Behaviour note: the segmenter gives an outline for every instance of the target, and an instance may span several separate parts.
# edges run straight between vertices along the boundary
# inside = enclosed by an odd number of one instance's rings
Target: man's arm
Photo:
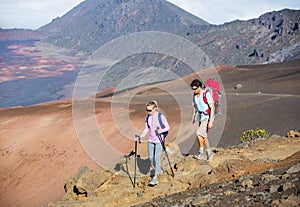
[[[215,108],[214,103],[210,103],[209,105],[210,109],[210,114],[209,118],[210,116],[208,124],[208,129],[212,128],[214,119]]]
[[[192,124],[194,125],[196,121],[198,111],[197,111],[195,107],[194,110],[192,120]]]

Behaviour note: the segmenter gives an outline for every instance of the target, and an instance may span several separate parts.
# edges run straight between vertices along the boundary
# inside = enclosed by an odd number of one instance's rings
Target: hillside
[[[160,182],[156,187],[148,187],[147,184],[149,179],[147,175],[143,174],[143,167],[144,158],[138,158],[138,175],[135,189],[132,184],[133,175],[134,157],[126,158],[114,172],[110,172],[100,169],[93,171],[86,167],[82,167],[77,174],[67,179],[65,183],[65,188],[66,192],[63,198],[58,202],[48,204],[52,207],[73,206],[91,207],[89,206],[141,206],[210,206],[215,205],[228,206],[276,206],[276,204],[283,204],[280,206],[298,206],[300,203],[299,193],[300,155],[299,147],[295,146],[299,144],[299,138],[290,138],[279,137],[266,140],[262,140],[245,145],[228,149],[216,149],[216,155],[211,163],[202,163],[194,159],[190,156],[183,157],[177,154],[176,147],[171,144],[167,148],[171,162],[174,168],[175,176],[172,178],[165,156],[162,157],[164,173],[158,177]],[[290,150],[284,153],[279,151],[277,147],[283,147]]]
[[[0,118],[0,148],[1,152],[0,163],[1,203],[6,206],[43,206],[50,202],[55,203],[65,195],[64,186],[65,180],[74,176],[82,166],[86,166],[94,172],[102,172],[97,164],[110,165],[113,169],[123,169],[116,166],[116,162],[126,161],[124,156],[130,153],[134,148],[133,136],[143,130],[145,114],[145,103],[151,99],[156,99],[159,103],[161,111],[166,114],[172,129],[169,134],[168,143],[175,142],[180,148],[181,153],[193,155],[198,150],[194,136],[194,128],[190,122],[192,109],[190,102],[191,93],[188,83],[197,75],[192,75],[170,82],[147,85],[117,93],[113,97],[109,96],[96,99],[91,111],[83,108],[81,127],[75,126],[73,106],[70,100],[48,103],[27,107],[16,107],[8,109],[1,109]],[[299,107],[299,62],[290,62],[282,64],[254,66],[239,68],[224,66],[217,68],[222,78],[225,91],[222,99],[226,101],[227,105],[223,105],[223,114],[216,117],[216,124],[210,135],[213,146],[219,151],[211,165],[205,165],[206,170],[215,169],[216,174],[219,166],[231,166],[233,170],[237,170],[234,166],[240,166],[243,170],[246,164],[250,167],[249,171],[262,172],[269,166],[277,165],[275,160],[282,160],[295,152],[299,151],[299,139],[289,139],[283,138],[289,129],[299,129],[299,113],[295,113]],[[273,138],[253,145],[249,150],[247,145],[232,149],[224,149],[239,145],[241,132],[256,127],[267,129],[272,134],[279,134],[280,139]],[[159,195],[155,188],[150,192],[139,189],[137,193],[131,194],[131,183],[128,176],[111,179],[113,185],[118,189],[118,183],[123,183],[128,191],[121,197],[140,195],[149,195],[153,198]],[[200,184],[191,180],[189,184],[178,180],[182,185],[172,187],[176,192],[181,191],[192,185]],[[189,165],[183,168],[187,170],[199,169],[199,165],[189,157],[185,157],[188,161]],[[142,142],[138,149],[143,162],[147,149],[146,142]],[[167,175],[161,181],[162,186],[168,186],[172,183]],[[101,173],[98,181],[109,179],[110,172],[105,171],[103,178]],[[97,135],[100,131],[105,140],[99,145]],[[260,167],[256,168],[252,161],[263,157],[267,159],[257,162]],[[138,179],[139,183],[147,183],[147,176],[141,178],[143,182]],[[214,137],[215,132],[222,132],[222,137]],[[111,181],[102,187],[110,189]],[[242,84],[242,88],[234,89],[237,83]],[[237,164],[231,163],[230,159],[237,159]],[[87,137],[81,137],[81,133],[86,133]],[[220,126],[225,123],[224,132]],[[222,165],[225,158],[230,160]],[[265,160],[270,161],[270,165],[266,165]],[[183,174],[186,179],[193,178]],[[183,98],[176,100],[176,95]],[[85,199],[74,202],[85,202]],[[134,162],[132,158],[127,162]],[[227,174],[232,180],[231,174]],[[93,125],[95,119],[97,124]]]
[[[196,44],[204,51],[215,65],[225,64],[226,65],[238,65],[270,62],[282,62],[299,58],[300,36],[299,25],[300,10],[294,10],[286,9],[279,11],[270,12],[263,14],[258,18],[245,21],[235,21],[226,23],[222,25],[212,25],[199,18],[192,15],[164,0],[146,1],[137,1],[89,0],[82,3],[63,16],[40,28],[39,31],[46,31],[51,33],[44,41],[60,46],[73,49],[90,54],[106,43],[120,36],[143,31],[156,31],[167,32],[184,37]],[[164,60],[169,63],[174,61]]]
[[[89,52],[93,52],[105,43],[122,35],[126,35],[131,33],[143,31],[162,31],[172,33],[177,33],[182,30],[182,28],[187,27],[192,24],[203,25],[207,25],[208,23],[201,19],[164,0],[154,0],[150,1],[146,0],[141,0],[137,1],[131,0],[87,0],[77,6],[60,18],[55,19],[50,23],[40,28],[39,31],[47,31],[53,33],[47,37],[46,41],[61,46]]]
[[[244,65],[262,63],[276,63],[299,59],[300,50],[299,41],[299,10],[285,10],[270,12],[262,15],[258,18],[246,21],[235,21],[220,25],[212,25],[163,0],[147,1],[121,0],[86,0],[61,17],[35,31],[27,30],[0,30],[0,55],[2,60],[0,74],[0,107],[25,106],[32,105],[54,100],[68,99],[72,97],[75,81],[83,66],[91,58],[90,54],[105,43],[113,43],[117,37],[126,37],[134,32],[149,31],[162,31],[190,41],[195,44],[207,55],[204,59],[215,65]],[[167,54],[163,54],[159,52],[153,53],[131,54],[114,65],[102,81],[99,90],[106,88],[117,88],[119,83],[130,82],[130,88],[146,83],[155,83],[185,76],[204,67],[197,65],[191,69],[187,63]],[[137,46],[144,47],[143,39],[139,39],[139,44],[126,45],[126,40],[116,49],[110,53],[112,57],[120,52],[125,52]],[[180,42],[174,40],[165,41],[161,48],[170,48],[174,46],[174,51],[180,51]],[[96,65],[95,67],[100,72],[104,65]],[[162,75],[157,69],[166,69]],[[149,42],[148,49],[152,46]]]
[[[186,34],[186,38],[197,44],[211,59],[216,65],[222,64],[229,65],[236,65],[253,64],[269,62],[283,62],[285,61],[299,58],[299,51],[300,33],[299,29],[300,19],[299,20],[300,10],[291,10],[285,9],[285,10],[270,12],[262,15],[258,18],[245,21],[235,21],[216,26],[204,26],[192,25]],[[285,50],[285,54],[279,52]]]
[[[300,77],[300,59],[299,10],[285,10],[266,13],[256,19],[230,22],[223,25],[212,25],[163,0],[86,0],[63,16],[36,31],[17,29],[0,31],[0,204],[5,207],[78,206],[157,206],[161,205],[186,206],[209,205],[234,206],[299,206],[299,176],[300,148],[299,131],[292,137],[286,138],[286,131],[299,129]],[[209,56],[200,56],[207,62],[212,61],[218,67],[206,68],[195,73],[186,62],[169,55],[157,53],[127,54],[123,47],[111,47],[105,55],[112,58],[122,53],[129,56],[116,63],[105,75],[104,86],[83,101],[76,97],[72,100],[74,84],[80,72],[86,73],[88,78],[81,89],[87,89],[92,81],[100,81],[98,74],[103,72],[103,64],[94,64],[103,57],[97,56],[88,64],[90,54],[114,38],[140,31],[163,31],[178,35],[198,45]],[[217,71],[222,83],[222,114],[218,115],[209,136],[215,155],[211,163],[199,163],[191,157],[198,149],[194,134],[196,129],[190,122],[192,112],[190,83],[192,79],[200,77],[204,80],[211,75],[211,70]],[[150,167],[147,160],[147,140],[138,145],[138,171],[137,186],[133,189],[133,157],[129,156],[134,148],[134,135],[140,133],[145,126],[145,103],[153,99],[157,100],[161,112],[167,116],[171,127],[167,143],[175,178],[171,177],[166,157],[163,158],[164,172],[156,188],[147,187]],[[243,130],[265,128],[272,137],[240,145],[240,137]],[[160,45],[163,49],[172,47],[177,42],[172,40]],[[142,39],[138,39],[136,46],[144,46]],[[200,69],[198,65],[194,66],[194,70]],[[109,57],[104,67],[110,63]],[[154,45],[148,44],[147,49]]]

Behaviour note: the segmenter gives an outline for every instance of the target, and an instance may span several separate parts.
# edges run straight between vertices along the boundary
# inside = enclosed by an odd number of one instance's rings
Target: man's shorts
[[[205,120],[201,121],[196,133],[198,135],[199,135],[204,138],[207,138],[207,134],[208,130],[207,129],[208,123],[208,119],[203,119]]]

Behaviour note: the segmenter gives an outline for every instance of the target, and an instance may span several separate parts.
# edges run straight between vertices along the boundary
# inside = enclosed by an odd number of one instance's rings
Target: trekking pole
[[[158,136],[159,139],[162,145],[163,149],[165,152],[168,162],[169,166],[170,166],[171,172],[172,173],[171,176],[174,177],[174,174],[173,169],[170,162],[166,148],[164,142],[163,137],[162,139],[161,134],[158,133],[158,129],[159,129],[158,127],[156,131],[155,131],[157,136]]]
[[[134,172],[134,180],[133,185],[135,189],[136,179],[136,172],[137,158],[137,143],[139,140],[139,143],[142,143],[140,141],[140,137],[138,135],[134,135],[136,136],[134,137],[138,139],[138,141],[136,139],[135,142],[135,157]]]

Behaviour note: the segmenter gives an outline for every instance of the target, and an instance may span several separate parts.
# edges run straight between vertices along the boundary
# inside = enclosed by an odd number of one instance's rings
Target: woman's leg
[[[155,166],[154,163],[154,158],[155,148],[155,144],[151,142],[148,142],[148,155],[150,162],[151,166],[155,167],[153,166]]]
[[[154,167],[155,165],[155,176],[159,174],[161,174],[161,156],[163,149],[162,144],[160,143],[155,143],[155,149],[154,153],[155,161]]]

